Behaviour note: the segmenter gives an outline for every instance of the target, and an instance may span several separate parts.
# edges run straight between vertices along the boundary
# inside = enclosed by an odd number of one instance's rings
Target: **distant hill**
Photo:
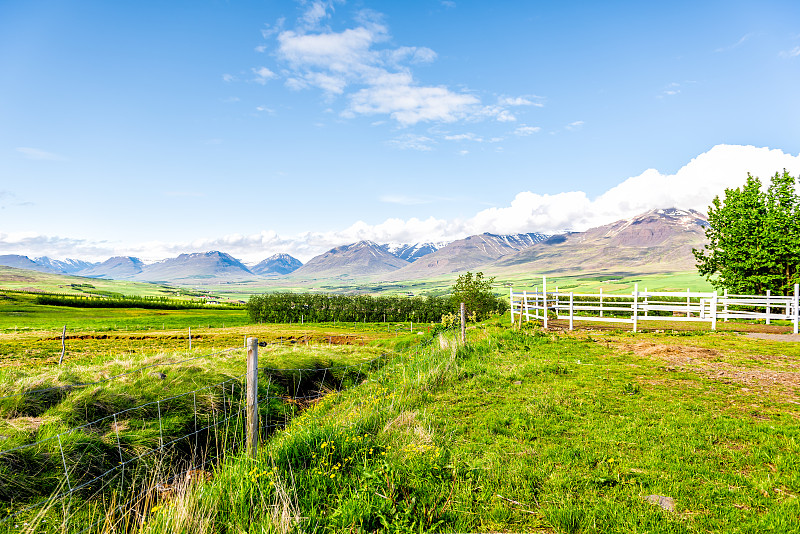
[[[549,238],[545,234],[531,233],[508,235],[501,235],[485,233],[455,241],[425,256],[400,270],[394,272],[387,278],[393,280],[405,280],[434,277],[446,274],[474,269],[493,262],[498,259],[530,247]]]
[[[700,247],[706,242],[704,230],[708,223],[705,215],[693,210],[687,211],[671,208],[650,211],[640,215],[581,232],[555,236],[536,245],[499,259],[486,268],[493,274],[510,274],[522,270],[549,273],[583,272],[594,273],[610,271],[663,272],[690,271],[695,269],[695,259],[690,249]]]
[[[250,267],[250,271],[255,274],[260,276],[277,275],[285,275],[295,271],[303,265],[299,260],[287,254],[278,253],[262,261],[255,265]]]
[[[182,254],[175,258],[171,258],[160,262],[144,266],[142,272],[134,276],[135,280],[157,282],[166,281],[173,282],[209,279],[217,279],[234,280],[251,279],[255,276],[243,263],[226,253],[215,251],[200,253]]]
[[[366,241],[336,247],[303,264],[287,254],[277,254],[249,268],[226,253],[217,251],[185,254],[149,265],[134,257],[116,257],[95,264],[79,260],[52,260],[46,257],[33,259],[22,255],[0,255],[0,265],[49,273],[68,274],[97,278],[185,284],[209,284],[228,281],[264,281],[273,284],[283,279],[300,287],[313,280],[329,279],[350,280],[357,278],[379,282],[440,278],[453,273],[481,270],[490,275],[510,275],[534,272],[548,273],[629,271],[652,272],[694,271],[696,262],[690,250],[705,243],[704,228],[707,224],[706,217],[698,212],[672,208],[656,210],[582,232],[550,236],[539,233],[504,235],[486,233],[465,238],[447,244],[419,243],[414,245],[382,244]]]
[[[22,269],[51,273],[57,273],[58,271],[54,270],[52,266],[38,263],[27,256],[21,255],[0,255],[0,265]]]
[[[92,268],[97,264],[81,260],[75,259],[56,260],[45,257],[39,257],[34,260],[39,265],[52,269],[52,272],[67,274],[74,274],[82,272]]]
[[[391,244],[383,245],[386,250],[396,256],[402,259],[412,263],[421,258],[438,250],[447,244],[427,243],[418,243],[413,245],[407,244]]]
[[[102,263],[92,265],[85,269],[76,273],[82,276],[107,279],[131,279],[143,271],[144,265],[142,261],[135,257],[123,256],[119,256],[110,258]]]
[[[361,241],[359,242],[334,248],[321,255],[315,257],[291,274],[292,278],[315,278],[362,277],[387,273],[398,270],[410,263],[398,257],[386,250],[385,246],[378,245],[370,241]]]

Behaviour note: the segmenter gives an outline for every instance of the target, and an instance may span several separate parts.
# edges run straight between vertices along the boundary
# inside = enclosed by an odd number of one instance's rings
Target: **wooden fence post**
[[[252,337],[247,340],[248,344],[247,353],[246,394],[246,446],[248,454],[251,458],[255,459],[257,455],[258,445],[258,339]]]
[[[190,326],[189,329],[189,333],[188,331],[189,341],[189,350],[191,350],[192,346],[191,328]]]
[[[63,326],[61,342],[62,342],[62,349],[59,361],[59,365],[61,365],[63,361],[65,354],[65,343],[66,325]]]
[[[510,301],[511,324],[514,325],[514,304],[513,291],[513,287],[510,287],[509,291],[510,291],[509,295]]]
[[[461,301],[460,306],[460,318],[461,334],[461,338],[462,344],[466,344],[466,324],[465,303]]]

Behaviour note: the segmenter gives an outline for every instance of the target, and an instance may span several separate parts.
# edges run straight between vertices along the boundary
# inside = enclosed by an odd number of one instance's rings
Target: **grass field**
[[[304,368],[365,361],[394,349],[404,349],[348,388],[307,406],[282,402],[270,409],[298,413],[286,429],[264,441],[257,461],[235,454],[203,472],[202,481],[185,481],[167,495],[151,500],[130,531],[147,532],[374,532],[456,531],[577,533],[584,532],[800,532],[800,395],[800,343],[785,343],[728,332],[666,330],[636,335],[617,329],[544,332],[532,324],[515,331],[500,319],[469,329],[466,347],[442,337],[433,345],[417,346],[431,336],[410,334],[408,324],[247,325],[199,328],[190,353],[181,331],[199,318],[187,310],[175,314],[175,330],[147,329],[147,310],[100,310],[113,315],[96,318],[94,329],[76,330],[64,367],[56,366],[61,335],[3,329],[0,396],[22,390],[97,379],[145,364],[155,364],[163,379],[144,372],[110,388],[75,390],[51,405],[31,405],[0,401],[0,448],[51,435],[96,409],[110,410],[236,376],[245,369],[242,355],[205,357],[177,368],[158,364],[206,354],[225,346],[241,346],[246,334],[282,344],[264,350],[262,365]],[[2,526],[9,532],[79,532],[87,526],[88,516],[75,517],[74,524],[51,526],[61,510],[55,507],[38,520]],[[59,465],[45,462],[41,481],[0,471],[0,489],[16,486],[51,488]],[[130,515],[99,499],[90,517],[108,516],[107,531]],[[70,311],[40,310],[40,328],[56,333]],[[146,328],[126,331],[102,330],[128,313]],[[191,426],[179,403],[166,431],[177,434]],[[128,444],[154,442],[153,426],[122,437]],[[86,441],[68,441],[69,457],[79,461]],[[210,396],[202,417],[211,418],[224,398]],[[40,356],[28,351],[43,336]],[[93,433],[110,439],[108,428]]]
[[[472,330],[466,348],[450,343],[413,353],[378,372],[366,383],[316,405],[265,446],[257,461],[231,457],[208,483],[190,488],[158,509],[143,527],[146,532],[189,530],[200,532],[343,531],[415,532],[419,531],[544,532],[794,532],[800,530],[797,382],[800,353],[798,345],[743,339],[738,334],[553,334],[532,330],[520,332],[489,326]]]
[[[342,281],[322,280],[299,284],[295,281],[279,279],[241,282],[213,283],[196,288],[158,285],[146,283],[95,279],[41,273],[0,266],[0,289],[53,292],[76,295],[99,294],[117,294],[131,296],[165,296],[173,298],[195,298],[201,295],[215,296],[224,300],[245,301],[252,295],[266,292],[285,291],[327,293],[407,294],[439,296],[448,294],[456,278],[456,274],[403,282],[376,282],[370,279]],[[656,273],[606,272],[592,276],[580,273],[548,274],[548,287],[554,290],[557,285],[562,291],[588,291],[595,292],[602,287],[604,292],[630,293],[637,281],[641,290],[684,290],[691,287],[693,291],[712,291],[710,284],[695,271]],[[509,286],[519,290],[530,289],[541,285],[542,273],[522,273],[512,276],[498,276],[495,281],[496,294],[505,295]],[[486,276],[493,276],[487,270]]]
[[[76,295],[99,294],[118,294],[132,296],[165,297],[184,297],[189,298],[206,294],[206,290],[194,290],[175,286],[118,280],[108,280],[46,273],[4,266],[0,266],[0,289],[19,291],[31,291]]]

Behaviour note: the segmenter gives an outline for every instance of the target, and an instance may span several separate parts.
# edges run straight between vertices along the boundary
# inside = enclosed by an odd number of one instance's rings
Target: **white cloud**
[[[356,17],[354,26],[340,31],[321,26],[320,22],[330,17],[333,7],[331,2],[316,1],[305,3],[306,9],[298,21],[297,27],[277,32],[277,59],[286,66],[285,72],[286,86],[294,90],[321,89],[330,101],[339,96],[346,97],[347,106],[339,113],[346,118],[368,115],[387,115],[405,127],[422,122],[446,122],[493,119],[502,122],[511,122],[518,119],[508,108],[522,106],[539,106],[540,96],[501,97],[495,105],[482,105],[480,98],[467,91],[455,91],[444,85],[429,85],[418,83],[411,70],[411,66],[436,61],[437,53],[428,47],[407,46],[393,47],[387,45],[390,39],[389,30],[380,14],[367,10],[360,11]],[[269,70],[268,75],[257,79],[261,84],[275,75]]]
[[[404,134],[388,142],[389,144],[401,149],[408,149],[422,151],[432,151],[432,145],[436,143],[436,141],[430,137],[413,134]]]
[[[265,24],[265,28],[261,32],[263,38],[267,39],[278,33],[283,29],[285,22],[285,16],[278,19],[274,25]]]
[[[237,78],[233,75],[226,73],[222,75],[223,82],[224,81],[229,83],[235,81],[236,81]]]
[[[498,100],[498,104],[502,106],[528,106],[543,107],[542,97],[531,95],[533,96],[517,97],[503,97]]]
[[[800,46],[797,46],[792,49],[786,51],[782,51],[778,54],[782,57],[787,58],[792,58],[800,56]]]
[[[737,48],[750,38],[753,35],[749,33],[741,37],[738,41],[731,45],[726,46],[715,49],[715,52],[719,53],[728,51]]]
[[[479,103],[478,98],[467,94],[455,93],[444,87],[423,87],[400,83],[381,83],[358,91],[350,97],[349,114],[371,115],[376,114],[387,114],[403,125],[412,125],[422,121],[454,122],[469,115],[472,107]]]
[[[301,19],[308,28],[316,28],[322,20],[330,17],[327,9],[333,9],[333,1],[325,1],[315,0],[307,4],[309,5],[301,17]]]
[[[264,85],[268,82],[267,81],[278,76],[268,68],[261,66],[263,67],[253,68],[252,71],[255,76],[254,82]]]
[[[392,50],[387,50],[384,54],[388,62],[394,65],[400,65],[405,61],[409,61],[413,64],[430,63],[434,61],[437,57],[436,52],[429,48],[425,47],[414,47],[405,46]]]
[[[428,198],[417,197],[400,194],[390,194],[388,195],[382,195],[379,199],[381,202],[393,204],[406,205],[415,205],[428,204],[432,202],[432,199]]]
[[[705,211],[715,196],[724,194],[725,189],[744,185],[748,171],[768,184],[770,176],[785,169],[794,176],[800,175],[800,157],[777,150],[737,145],[718,145],[693,159],[674,174],[664,174],[654,169],[648,169],[638,175],[629,177],[592,200],[584,191],[570,191],[552,194],[543,194],[527,191],[518,193],[508,205],[484,209],[468,219],[390,219],[374,225],[359,221],[344,229],[325,232],[305,232],[288,238],[269,231],[248,235],[234,235],[175,243],[151,242],[130,245],[27,234],[0,234],[0,251],[32,256],[71,257],[100,260],[115,255],[134,255],[150,262],[186,252],[221,250],[247,261],[258,261],[278,252],[286,252],[304,261],[333,247],[365,239],[381,242],[409,243],[449,241],[484,232],[502,233],[579,231],[636,215],[651,209],[673,207]],[[420,204],[430,199],[399,195],[384,195],[380,201],[399,204]],[[431,143],[432,139],[408,137],[408,143]]]
[[[581,129],[585,123],[584,121],[575,121],[564,127],[568,130],[573,131]]]
[[[521,125],[514,130],[514,134],[520,136],[528,136],[541,131],[540,127]]]
[[[103,242],[92,242],[88,240],[41,235],[29,232],[11,233],[0,232],[0,249],[3,254],[13,254],[26,255],[32,258],[46,255],[52,258],[78,258],[90,261],[102,261],[114,255],[114,248]]]
[[[793,175],[800,175],[800,157],[769,149],[735,145],[718,145],[694,159],[673,175],[662,174],[654,169],[649,169],[637,176],[631,177],[592,200],[583,192],[577,191],[546,195],[527,192],[519,193],[509,207],[488,209],[477,214],[469,224],[473,230],[493,228],[497,232],[541,231],[547,233],[556,233],[567,229],[582,230],[633,216],[651,209],[673,207],[705,212],[715,196],[724,194],[724,189],[739,187],[745,182],[747,172],[760,177],[764,183],[775,173],[785,168]]]
[[[444,140],[455,141],[468,141],[483,142],[484,140],[483,138],[473,133],[466,133],[462,134],[445,135]]]
[[[507,110],[501,110],[497,115],[496,120],[500,122],[513,122],[517,120],[516,117]]]
[[[57,154],[34,148],[26,147],[17,147],[16,151],[22,154],[25,158],[30,159],[36,160],[59,161],[63,159],[62,157]]]
[[[692,160],[674,174],[663,174],[653,169],[649,169],[636,176],[628,178],[594,199],[582,191],[570,191],[553,194],[540,194],[529,191],[518,193],[508,206],[487,208],[468,219],[447,220],[431,218],[424,221],[414,218],[407,220],[391,219],[374,226],[359,222],[344,230],[318,234],[303,234],[313,237],[314,243],[335,246],[363,239],[371,239],[378,242],[399,242],[448,241],[484,232],[503,233],[518,233],[536,231],[547,233],[559,233],[567,230],[580,231],[640,214],[651,209],[674,207],[705,212],[714,197],[723,194],[725,188],[739,187],[745,182],[747,172],[761,177],[763,182],[768,182],[769,177],[785,168],[793,175],[800,175],[800,157],[770,149],[735,145],[718,145]]]

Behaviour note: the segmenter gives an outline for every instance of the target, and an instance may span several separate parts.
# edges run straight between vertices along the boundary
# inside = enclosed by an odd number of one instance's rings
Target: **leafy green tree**
[[[740,188],[726,189],[724,199],[715,197],[708,211],[708,225],[705,232],[709,242],[701,249],[693,249],[699,273],[707,278],[714,287],[727,289],[734,292],[763,294],[767,290],[786,294],[798,280],[798,266],[800,259],[800,199],[795,186],[796,180],[785,171],[772,176],[770,187],[764,193],[760,179],[748,174],[746,183]]]
[[[485,278],[482,272],[477,272],[474,276],[470,271],[458,277],[451,290],[451,308],[457,312],[460,308],[460,303],[464,302],[468,316],[475,315],[476,320],[483,320],[489,317],[494,312],[504,312],[505,301],[497,299],[492,290],[492,285],[495,277]]]

